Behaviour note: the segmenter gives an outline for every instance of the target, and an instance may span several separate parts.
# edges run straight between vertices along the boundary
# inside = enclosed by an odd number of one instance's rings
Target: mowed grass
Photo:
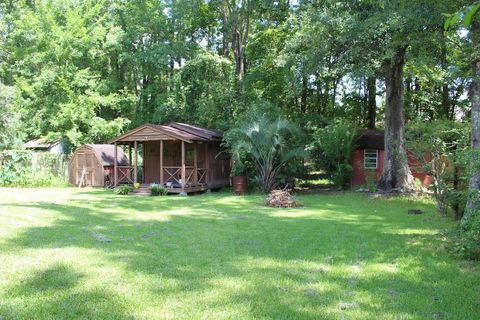
[[[259,195],[236,197],[224,192],[191,196],[145,197],[117,196],[106,190],[72,189],[0,189],[0,319],[338,319],[478,319],[480,315],[480,268],[476,263],[453,259],[443,251],[439,231],[452,225],[449,220],[438,217],[431,202],[404,199],[372,199],[360,194],[312,194],[297,197],[304,207],[288,210],[265,208]],[[409,208],[424,209],[426,214],[418,216],[406,215]]]

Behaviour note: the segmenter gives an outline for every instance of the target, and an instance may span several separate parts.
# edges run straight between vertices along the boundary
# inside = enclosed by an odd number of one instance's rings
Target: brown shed
[[[117,146],[121,144],[133,147],[133,169],[128,178],[134,182],[149,184],[156,183],[166,186],[169,192],[176,193],[185,193],[220,188],[229,184],[230,166],[230,160],[227,154],[223,152],[220,145],[223,138],[223,132],[182,123],[172,122],[165,125],[145,124],[111,140],[117,150],[121,150]],[[140,143],[143,151],[143,176],[138,175],[138,153]],[[114,179],[114,185],[121,182],[118,174]]]
[[[76,149],[69,164],[69,182],[72,184],[79,185],[83,174],[83,185],[90,186],[108,186],[113,185],[113,177],[115,150],[114,146],[109,144],[87,144]],[[122,178],[118,181],[129,182],[126,178],[126,174],[131,171],[129,162],[125,154],[122,149],[118,148],[117,153],[117,168],[118,174],[116,175]]]

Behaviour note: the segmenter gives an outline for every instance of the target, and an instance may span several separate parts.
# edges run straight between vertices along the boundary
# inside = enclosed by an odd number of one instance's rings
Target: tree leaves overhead
[[[148,0],[128,1],[98,0],[38,0],[33,1],[8,1],[0,3],[0,81],[16,93],[8,104],[18,117],[21,135],[31,138],[53,133],[64,137],[73,145],[89,142],[103,142],[112,136],[145,122],[184,121],[196,124],[227,129],[265,114],[283,115],[311,133],[314,128],[327,126],[334,119],[340,118],[359,126],[366,126],[372,101],[377,126],[382,126],[384,89],[382,63],[394,53],[397,46],[407,46],[405,76],[407,121],[421,118],[432,120],[439,117],[464,115],[469,73],[468,63],[468,39],[458,32],[442,33],[444,13],[455,12],[463,5],[462,1],[396,1],[350,1],[190,0]],[[472,16],[467,9],[462,16],[467,23]],[[368,92],[373,92],[373,100],[368,104]],[[375,85],[368,89],[368,77]],[[478,9],[477,2],[467,8]]]

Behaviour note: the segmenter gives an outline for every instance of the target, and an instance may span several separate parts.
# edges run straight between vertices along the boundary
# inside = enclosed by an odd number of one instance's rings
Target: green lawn
[[[438,231],[451,225],[448,219],[439,218],[431,203],[400,199],[370,199],[360,194],[313,194],[298,197],[305,207],[287,210],[264,208],[260,196],[235,197],[227,193],[215,193],[185,197],[117,197],[107,190],[73,189],[0,189],[0,319],[347,319],[478,319],[480,314],[480,267],[475,263],[453,259],[444,252]],[[413,216],[405,214],[408,208],[426,209],[425,215]]]

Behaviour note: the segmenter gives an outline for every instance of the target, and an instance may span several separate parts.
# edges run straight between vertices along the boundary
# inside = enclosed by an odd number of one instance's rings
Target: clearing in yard
[[[477,319],[480,312],[480,269],[477,263],[453,259],[444,251],[439,231],[452,226],[452,222],[437,215],[433,204],[426,200],[392,199],[372,199],[360,194],[345,193],[317,194],[297,196],[303,207],[292,209],[265,208],[259,195],[236,197],[224,192],[184,197],[141,197],[117,196],[104,189],[0,189],[0,319],[346,319]],[[407,209],[424,209],[423,215],[407,215]]]

